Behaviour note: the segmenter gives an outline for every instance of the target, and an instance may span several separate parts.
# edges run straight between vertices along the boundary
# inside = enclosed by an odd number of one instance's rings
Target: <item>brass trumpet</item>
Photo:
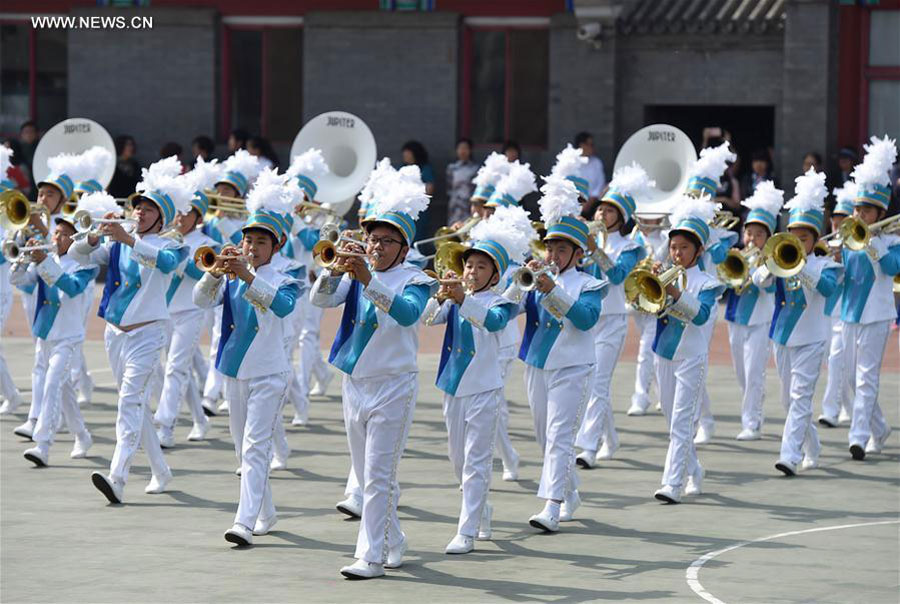
[[[433,237],[419,240],[414,243],[414,247],[418,248],[420,245],[444,240],[450,240],[460,243],[467,238],[466,234],[476,225],[481,221],[481,216],[472,216],[456,229],[451,226],[445,226],[438,228]]]
[[[552,262],[536,270],[526,266],[521,267],[514,275],[514,281],[520,290],[528,292],[534,290],[540,277],[544,275],[548,276],[551,280],[555,281],[559,273],[559,268]]]
[[[240,254],[228,253],[224,252],[239,251],[236,246],[230,245],[224,247],[218,255],[215,250],[209,246],[200,246],[194,253],[193,260],[198,269],[204,272],[207,272],[216,277],[220,277],[224,275],[229,279],[236,279],[236,274],[214,266],[218,260],[238,258],[246,258]]]
[[[210,201],[208,213],[214,213],[218,211],[228,214],[235,214],[248,215],[249,213],[246,207],[246,201],[242,198],[221,195],[212,190],[207,190],[203,192]]]
[[[319,267],[329,269],[334,273],[344,273],[348,270],[337,264],[340,257],[354,257],[367,258],[370,256],[366,253],[343,251],[334,242],[327,240],[320,240],[314,247],[312,251],[315,262]],[[350,240],[354,243],[361,244],[358,241]]]
[[[646,313],[657,314],[665,310],[668,305],[668,299],[666,288],[681,279],[681,289],[686,288],[686,273],[684,267],[673,264],[659,274],[647,269],[637,268],[631,271],[623,283],[626,300],[637,310]]]
[[[843,246],[853,251],[858,251],[868,248],[871,237],[883,233],[892,233],[900,231],[900,215],[895,215],[869,225],[854,215],[846,218],[842,223],[838,231],[827,236],[822,239],[829,239],[835,236],[839,238]]]
[[[318,213],[325,214],[330,219],[336,219],[335,222],[339,224],[343,216],[328,208],[324,207],[318,203],[303,201],[295,206],[294,212],[307,223],[312,222],[313,214]]]
[[[727,230],[731,230],[740,223],[740,218],[729,211],[725,210],[718,210],[711,224],[712,227]]]
[[[717,273],[719,278],[726,286],[734,289],[737,294],[742,293],[747,286],[750,276],[750,272],[758,263],[760,255],[760,250],[753,245],[749,245],[743,250],[732,249],[727,252],[726,258],[717,266]]]
[[[533,221],[532,226],[537,234],[537,238],[531,241],[530,246],[531,254],[533,258],[543,258],[546,253],[546,245],[543,240],[546,235],[546,228],[543,222],[539,221]]]
[[[0,193],[0,223],[5,228],[12,230],[20,230],[26,227],[30,221],[32,215],[39,214],[43,214],[48,225],[50,224],[50,212],[45,206],[29,201],[19,190],[11,190]]]
[[[795,235],[788,233],[778,233],[768,239],[762,251],[762,255],[765,259],[765,266],[773,276],[787,279],[796,275],[802,270],[806,262],[806,255],[803,245]]]

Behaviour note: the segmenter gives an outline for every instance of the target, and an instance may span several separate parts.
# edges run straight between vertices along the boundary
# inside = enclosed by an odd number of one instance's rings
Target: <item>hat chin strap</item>
[[[162,215],[160,212],[157,218],[146,230],[142,231],[138,231],[138,234],[142,236],[152,231],[153,228],[161,221]]]
[[[491,288],[491,283],[492,279],[495,274],[500,274],[496,266],[492,264],[492,272],[488,279],[487,278],[486,284],[482,287],[474,291],[473,293],[479,293],[487,290]]]

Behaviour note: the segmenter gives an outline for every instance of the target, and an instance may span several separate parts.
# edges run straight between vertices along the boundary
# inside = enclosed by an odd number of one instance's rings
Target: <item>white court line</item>
[[[698,579],[699,573],[703,566],[710,560],[720,555],[745,546],[757,543],[775,540],[785,537],[803,534],[870,526],[900,523],[900,520],[871,522],[841,525],[786,532],[746,541],[742,541],[728,547],[708,553],[695,560],[686,570],[686,580],[691,589],[699,596],[712,604],[726,604],[706,590]]]

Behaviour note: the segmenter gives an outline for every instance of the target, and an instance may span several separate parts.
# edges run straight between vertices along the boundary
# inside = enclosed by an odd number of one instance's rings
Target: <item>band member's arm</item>
[[[753,270],[751,274],[751,280],[754,285],[770,293],[775,291],[775,278],[764,264]]]
[[[578,330],[587,331],[593,328],[599,317],[606,288],[608,284],[604,282],[599,282],[600,286],[588,290],[582,291],[577,299],[574,298],[557,285],[546,295],[541,298],[541,305],[558,320],[568,318]]]
[[[257,275],[243,294],[244,298],[260,310],[270,310],[281,319],[288,316],[293,310],[300,292],[300,286],[296,280],[290,280],[277,288]]]
[[[332,276],[328,270],[322,270],[312,287],[310,294],[310,299],[313,304],[323,308],[336,307],[344,303],[349,291],[351,284],[350,280],[342,275],[338,275]]]
[[[832,295],[838,288],[841,282],[843,274],[843,267],[836,265],[821,267],[819,269],[813,268],[807,263],[797,275],[797,278],[803,286],[816,291],[826,298]]]
[[[224,297],[223,278],[215,276],[209,273],[205,273],[202,277],[194,286],[192,293],[192,300],[199,308],[212,308],[222,304]]]
[[[93,247],[85,238],[72,244],[69,249],[67,255],[77,262],[82,265],[91,265],[104,266],[108,264],[109,260],[109,247],[103,243]]]
[[[38,277],[35,269],[29,264],[20,263],[11,265],[15,268],[9,272],[9,276],[10,284],[26,293],[31,294],[36,286]]]
[[[717,301],[724,291],[725,287],[721,285],[700,290],[696,296],[684,290],[677,300],[666,309],[668,315],[686,322],[690,322],[697,326],[702,326],[710,319],[713,311],[716,307]]]
[[[430,297],[422,316],[422,321],[425,325],[430,326],[446,323],[449,312],[452,302],[448,300],[441,303],[435,297]]]
[[[517,305],[510,303],[503,303],[489,307],[477,300],[472,296],[466,296],[462,304],[459,308],[460,316],[467,320],[475,326],[484,329],[489,332],[498,332],[505,328],[510,319],[517,309]]]
[[[160,248],[140,239],[135,239],[133,246],[133,256],[140,264],[146,267],[159,269],[162,273],[167,274],[173,272],[187,256],[189,248],[183,245],[176,247],[168,247]]]
[[[872,237],[870,244],[881,269],[883,273],[889,276],[894,276],[900,273],[900,245],[894,238],[893,245],[889,245],[883,236]]]
[[[638,247],[621,252],[614,263],[599,247],[591,256],[596,264],[602,271],[602,276],[606,277],[613,285],[621,284],[637,263],[646,256],[646,250]]]
[[[51,287],[55,286],[72,299],[82,293],[96,277],[98,271],[97,267],[83,268],[73,273],[66,273],[52,257],[48,256],[40,264],[36,265],[36,270],[39,277]]]
[[[726,257],[729,249],[734,246],[738,238],[737,234],[730,231],[726,231],[722,229],[715,229],[716,241],[706,248],[714,264],[720,264]]]
[[[402,326],[407,327],[413,325],[419,320],[432,293],[432,286],[425,284],[417,284],[407,285],[400,294],[396,294],[380,281],[374,274],[362,294],[382,311],[387,313]]]

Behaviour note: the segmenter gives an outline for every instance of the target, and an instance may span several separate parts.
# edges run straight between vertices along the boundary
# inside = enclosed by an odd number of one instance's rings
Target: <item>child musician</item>
[[[271,261],[278,248],[283,233],[281,222],[275,214],[290,211],[295,199],[286,185],[287,175],[277,176],[272,169],[261,174],[247,200],[249,216],[242,230],[243,236],[240,247],[224,248],[212,269],[198,281],[193,290],[193,301],[201,307],[223,306],[221,336],[216,357],[217,369],[225,378],[226,399],[230,402],[229,424],[237,455],[241,465],[239,503],[233,526],[224,535],[225,540],[240,546],[252,545],[254,535],[266,535],[277,521],[269,480],[269,469],[274,430],[287,393],[291,368],[283,343],[284,322],[293,309],[304,285],[272,266]]]
[[[85,336],[85,324],[83,319],[84,299],[89,285],[96,277],[98,270],[96,266],[82,266],[67,254],[77,230],[69,217],[61,216],[55,219],[56,225],[51,239],[56,252],[37,250],[30,253],[31,263],[19,264],[12,274],[12,283],[33,292],[36,297],[36,314],[32,323],[32,332],[37,340],[35,364],[46,368],[41,374],[40,391],[33,395],[40,399],[39,413],[32,438],[36,445],[24,452],[24,458],[39,467],[48,466],[49,454],[62,414],[70,431],[75,435],[75,443],[70,458],[84,458],[92,444],[92,438],[85,425],[76,400],[75,383],[71,369]],[[95,215],[103,214],[103,209],[117,208],[115,201],[107,193],[95,193],[84,197],[78,207]],[[37,239],[32,239],[27,243],[33,247],[41,244]]]
[[[772,181],[762,181],[757,186],[752,196],[742,202],[749,210],[744,222],[743,234],[744,252],[754,254],[752,262],[748,260],[748,274],[737,286],[729,289],[725,315],[729,330],[729,341],[733,365],[742,394],[741,415],[742,429],[735,438],[740,441],[760,440],[764,415],[765,385],[766,369],[769,357],[768,327],[774,310],[773,302],[774,284],[762,289],[752,282],[750,273],[757,266],[766,242],[777,228],[777,221],[783,202],[783,191],[776,189]]]
[[[701,493],[704,471],[698,460],[694,440],[694,419],[705,388],[709,346],[717,300],[724,289],[717,281],[698,265],[710,236],[709,224],[717,208],[705,194],[697,198],[685,194],[675,204],[671,219],[672,227],[668,234],[669,255],[674,266],[684,269],[684,278],[677,279],[666,286],[667,302],[657,320],[653,349],[657,357],[657,376],[663,412],[669,426],[669,444],[660,488],[653,495],[665,503],[679,503],[684,495],[695,495]]]
[[[232,204],[239,204],[246,196],[252,182],[256,179],[262,168],[258,157],[243,149],[239,149],[222,163],[222,174],[215,184],[215,195],[232,199]],[[215,402],[223,395],[223,377],[215,368],[215,355],[219,347],[221,316],[221,310],[216,307],[210,345],[210,358],[209,367],[204,387],[202,404],[208,415],[215,415],[217,411],[224,412],[229,408],[227,398],[216,409]],[[207,223],[211,231],[218,234],[224,244],[239,244],[242,239],[242,228],[245,222],[244,213],[230,210],[218,210],[217,215]],[[210,235],[214,239],[218,239],[215,235]],[[220,201],[216,199],[213,205]],[[229,204],[227,199],[223,202]]]
[[[644,256],[645,250],[624,234],[639,201],[649,193],[655,185],[641,167],[634,163],[617,169],[609,186],[598,207],[594,219],[602,223],[603,228],[597,236],[592,235],[588,240],[589,256],[585,270],[599,279],[605,279],[610,282],[594,335],[596,362],[591,395],[575,444],[583,450],[575,460],[581,467],[590,468],[598,461],[611,459],[618,447],[618,437],[615,429],[611,400],[611,388],[613,373],[622,350],[627,332],[627,313],[623,282],[634,267]]]
[[[891,431],[878,402],[879,378],[891,322],[896,316],[892,292],[893,277],[900,273],[900,235],[873,232],[867,247],[856,252],[844,246],[842,254],[845,271],[841,316],[844,323],[844,344],[848,367],[855,367],[855,391],[852,410],[852,421],[848,437],[852,459],[861,460],[869,453],[880,453]],[[882,139],[873,137],[870,144],[865,145],[866,154],[861,164],[857,165],[851,175],[858,189],[854,204],[854,217],[870,227],[885,217],[891,194],[890,171],[897,157],[896,142],[886,136]]]
[[[447,554],[464,554],[473,551],[475,539],[485,540],[491,537],[492,506],[487,501],[503,384],[502,361],[499,356],[500,334],[515,310],[515,305],[494,291],[512,258],[523,261],[534,233],[526,213],[519,207],[500,207],[491,218],[476,225],[470,233],[471,247],[461,255],[464,269],[461,275],[443,276],[442,285],[435,298],[430,299],[423,315],[426,325],[447,324],[436,386],[444,392],[443,408],[448,434],[449,455],[457,480],[463,486],[462,506],[456,535],[444,549]]]
[[[541,190],[540,210],[548,232],[544,238],[547,248],[545,262],[531,261],[506,293],[507,297],[521,303],[520,309],[526,312],[526,328],[519,356],[526,364],[525,380],[537,438],[543,454],[543,467],[537,496],[545,500],[544,510],[530,517],[530,525],[547,532],[559,531],[559,521],[571,521],[580,503],[577,475],[575,471],[575,439],[589,395],[595,360],[593,329],[599,317],[606,283],[575,269],[584,254],[589,234],[588,226],[579,219],[581,208],[578,201],[578,191],[572,181],[556,176],[549,176]]]
[[[841,318],[841,299],[844,287],[839,287],[825,301],[825,314],[830,318],[831,330],[827,364],[827,378],[822,403],[822,412],[818,418],[818,424],[830,428],[850,422],[853,397],[855,372],[847,365],[843,339],[843,322]],[[837,233],[845,219],[853,214],[857,188],[853,180],[848,180],[844,185],[833,189],[836,204],[831,213],[830,220],[832,233]],[[841,242],[835,238],[828,245],[835,261],[842,262]]]
[[[0,350],[0,400],[4,400],[0,408],[0,415],[13,413],[22,401],[22,397],[13,380],[1,349]],[[0,254],[0,329],[5,325],[13,304],[13,291],[9,280],[10,274],[10,265],[3,254]],[[0,192],[14,191],[17,184],[6,176],[11,163],[12,149],[0,145]],[[5,240],[7,235],[5,229],[0,224],[0,240]]]
[[[92,483],[112,503],[121,503],[130,467],[140,445],[148,455],[153,477],[144,492],[162,493],[173,476],[164,457],[150,417],[148,401],[153,374],[166,340],[165,324],[169,317],[165,296],[176,268],[187,257],[187,248],[173,239],[159,236],[159,232],[173,223],[177,212],[187,212],[192,194],[189,183],[179,177],[181,165],[177,157],[173,156],[157,162],[143,172],[143,181],[136,186],[139,193],[133,200],[134,235],[119,222],[102,223],[99,231],[110,240],[100,245],[99,236],[91,235],[71,247],[82,264],[107,265],[106,283],[98,314],[106,320],[105,343],[111,367],[119,389],[118,412],[116,422],[117,441],[108,476],[96,471],[92,475]],[[113,220],[117,216],[110,211],[105,218]]]
[[[817,467],[820,448],[819,438],[812,417],[813,408],[812,401],[824,354],[829,328],[824,311],[825,299],[837,289],[841,275],[841,267],[827,258],[813,255],[813,249],[824,228],[825,175],[810,168],[807,173],[795,179],[795,196],[784,206],[790,210],[787,228],[799,241],[805,255],[805,262],[799,272],[786,278],[775,278],[775,300],[774,311],[769,334],[775,345],[776,366],[782,381],[782,398],[787,414],[782,439],[780,457],[774,467],[788,476],[796,475],[799,464],[804,470]],[[753,280],[758,287],[765,287],[772,278],[768,275],[776,260],[768,258],[767,265],[754,271]]]
[[[345,374],[342,387],[344,415],[354,473],[363,493],[360,528],[355,554],[356,562],[341,569],[341,574],[350,579],[366,579],[382,576],[385,568],[399,568],[407,545],[397,517],[397,468],[411,424],[418,388],[417,375],[418,321],[437,283],[419,269],[403,261],[415,236],[415,221],[428,204],[425,187],[417,175],[383,168],[370,175],[370,190],[376,190],[371,218],[365,222],[367,260],[360,256],[342,256],[336,268],[344,275],[322,270],[312,290],[311,299],[316,306],[329,307],[344,306],[342,320],[328,360]]]
[[[187,441],[199,441],[204,439],[209,429],[209,422],[203,410],[198,389],[191,376],[193,357],[198,348],[202,331],[206,324],[209,311],[194,304],[192,297],[194,286],[204,274],[194,262],[195,252],[201,247],[206,246],[218,250],[220,246],[215,240],[204,234],[200,227],[209,208],[209,199],[205,192],[218,179],[220,171],[215,159],[208,163],[198,156],[194,169],[185,175],[193,192],[190,208],[186,213],[178,214],[175,227],[181,236],[188,253],[184,260],[176,269],[166,294],[171,321],[170,325],[171,335],[167,352],[162,390],[154,421],[159,426],[157,433],[162,447],[169,448],[175,445],[174,428],[180,411],[182,400],[186,398],[194,425],[187,437]]]

